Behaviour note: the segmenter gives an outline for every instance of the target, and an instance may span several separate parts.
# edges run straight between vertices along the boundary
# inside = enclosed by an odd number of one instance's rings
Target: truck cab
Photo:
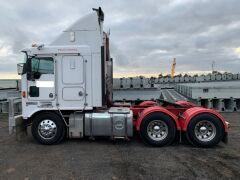
[[[26,56],[28,56],[26,64],[23,70],[24,72],[22,76],[22,93],[26,95],[22,100],[24,105],[23,112],[23,117],[28,118],[38,111],[45,110],[91,110],[95,107],[101,107],[102,103],[101,84],[97,81],[92,81],[92,79],[101,76],[101,68],[97,71],[93,71],[92,65],[97,63],[92,61],[92,53],[89,46],[47,46],[45,47],[34,47],[22,50],[26,53]],[[93,88],[97,89],[99,93],[92,93]]]
[[[111,86],[112,80],[112,73],[106,70],[112,70],[112,62],[109,54],[108,35],[102,31],[102,24],[104,17],[104,15],[101,9],[97,9],[92,13],[82,18],[75,23],[63,32],[54,42],[47,46],[43,45],[33,45],[33,47],[24,49],[22,51],[25,55],[27,60],[23,68],[22,77],[22,91],[25,96],[23,99],[23,117],[28,118],[38,111],[46,109],[63,110],[92,110],[93,108],[105,106],[111,99],[112,94],[108,87]]]

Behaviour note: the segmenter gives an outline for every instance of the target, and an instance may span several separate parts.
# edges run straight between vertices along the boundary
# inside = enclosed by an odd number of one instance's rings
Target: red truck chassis
[[[151,141],[145,131],[149,131],[145,128],[150,124],[147,124],[143,121],[151,121],[155,118],[156,119],[161,119],[170,126],[169,130],[173,130],[172,133],[174,134],[166,144],[173,141],[175,136],[175,130],[181,133],[185,133],[188,141],[194,145],[202,147],[210,147],[217,144],[221,141],[227,142],[227,135],[229,127],[229,123],[216,111],[212,109],[207,109],[196,105],[190,102],[184,101],[179,101],[175,103],[170,103],[166,101],[160,100],[159,102],[149,101],[145,101],[138,105],[132,106],[131,109],[133,112],[134,122],[134,126],[136,130],[140,133],[142,139],[147,142]],[[152,145],[158,146],[160,145],[152,141]],[[170,120],[173,122],[172,125],[168,124]],[[164,142],[160,146],[165,144]],[[211,138],[216,138],[212,140]],[[212,136],[214,133],[214,137]],[[153,134],[154,137],[154,131]]]

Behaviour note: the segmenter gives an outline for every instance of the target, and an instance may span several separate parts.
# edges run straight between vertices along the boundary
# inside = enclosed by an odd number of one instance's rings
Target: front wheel
[[[59,143],[61,141],[62,141],[65,136],[66,130],[65,131],[65,126],[61,118],[58,114],[51,112],[45,112],[38,115],[33,119],[32,130],[32,134],[35,140],[40,143],[43,144],[47,144],[47,145]]]
[[[140,130],[140,135],[143,141],[148,144],[154,146],[163,146],[172,143],[172,142],[175,138],[176,130],[176,126],[172,118],[165,114],[164,113],[156,112],[157,113],[152,113],[146,116],[141,123]]]
[[[194,145],[201,147],[210,147],[214,146],[220,142],[223,138],[224,134],[224,128],[222,123],[220,119],[219,119],[215,116],[214,115],[205,113],[206,114],[201,114],[193,118],[190,122],[187,129],[187,137],[190,142]]]

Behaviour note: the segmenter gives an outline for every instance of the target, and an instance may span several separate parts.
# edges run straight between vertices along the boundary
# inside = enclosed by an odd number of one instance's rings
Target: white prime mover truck
[[[85,16],[69,27],[53,42],[49,46],[41,45],[36,45],[22,50],[26,58],[26,62],[18,65],[19,74],[21,74],[22,88],[22,118],[27,124],[32,126],[32,135],[40,144],[55,144],[60,142],[65,138],[76,138],[106,136],[113,139],[120,138],[128,139],[133,135],[133,131],[139,132],[142,140],[146,143],[155,146],[161,146],[169,144],[176,138],[177,134],[186,134],[187,138],[192,144],[203,147],[209,147],[217,144],[221,141],[226,141],[228,130],[228,124],[219,113],[211,109],[199,107],[189,102],[181,101],[174,103],[170,103],[163,101],[147,101],[135,106],[117,105],[112,102],[112,60],[110,56],[109,45],[109,37],[103,30],[104,13],[101,8],[93,9],[93,12]]]

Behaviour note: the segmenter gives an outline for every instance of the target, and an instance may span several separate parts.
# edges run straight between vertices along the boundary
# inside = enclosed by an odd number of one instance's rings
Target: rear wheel
[[[224,128],[222,123],[220,119],[213,115],[205,113],[206,114],[201,114],[193,118],[190,122],[188,126],[187,133],[187,137],[190,142],[194,145],[201,147],[211,147],[217,144],[223,139],[224,133]]]
[[[49,112],[45,112],[36,116],[33,121],[32,128],[32,134],[36,141],[42,144],[49,144],[47,145],[58,143],[62,141],[65,136],[66,131],[65,126],[60,116],[55,113]]]
[[[163,146],[172,143],[173,139],[174,140],[176,132],[176,127],[174,121],[170,117],[163,113],[158,112],[150,114],[143,119],[141,123],[140,130],[140,135],[143,141],[148,144],[154,146]]]

